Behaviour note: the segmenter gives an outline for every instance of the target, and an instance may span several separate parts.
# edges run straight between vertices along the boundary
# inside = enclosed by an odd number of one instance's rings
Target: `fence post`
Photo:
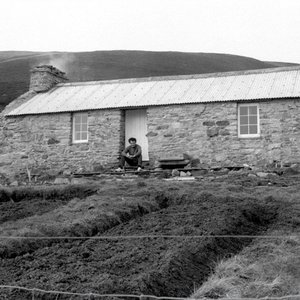
[[[32,291],[32,300],[35,300],[35,288],[33,288]]]

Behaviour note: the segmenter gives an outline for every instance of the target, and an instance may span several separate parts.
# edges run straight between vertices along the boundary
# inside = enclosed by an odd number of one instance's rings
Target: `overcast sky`
[[[0,0],[0,51],[13,50],[46,51],[71,51],[75,52],[101,50],[140,50],[225,53],[247,56],[263,60],[293,62],[300,63],[300,0]]]

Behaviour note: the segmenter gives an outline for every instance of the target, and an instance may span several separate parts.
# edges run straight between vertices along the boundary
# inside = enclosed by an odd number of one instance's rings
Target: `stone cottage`
[[[129,137],[134,136],[142,147],[144,161],[153,166],[160,158],[181,157],[185,154],[209,166],[235,166],[245,163],[253,165],[265,165],[276,161],[291,163],[300,161],[300,67],[292,67],[208,74],[130,79],[88,82],[68,83],[64,73],[51,66],[38,66],[31,71],[30,90],[7,106],[1,115],[1,139],[0,172],[23,172],[27,169],[40,168],[47,170],[65,170],[74,171],[81,169],[88,171],[117,166],[120,152]]]

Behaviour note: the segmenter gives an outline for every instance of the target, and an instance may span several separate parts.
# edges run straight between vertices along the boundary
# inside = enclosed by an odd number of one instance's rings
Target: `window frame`
[[[88,137],[89,139],[88,132],[88,113],[86,112],[81,112],[77,113],[73,113],[72,116],[72,143],[75,144],[84,143],[88,143]],[[87,133],[87,138],[85,139],[76,140],[76,136],[75,125],[76,116],[77,116],[79,115],[81,116],[80,129],[80,135],[82,135],[82,132],[86,132],[85,131],[82,131],[82,115],[85,115],[87,119],[87,123],[86,124],[87,128],[86,133]]]
[[[238,137],[241,138],[255,138],[260,137],[260,116],[259,109],[260,111],[259,104],[257,103],[244,103],[242,104],[238,104],[237,108],[238,110]],[[249,134],[241,134],[240,131],[241,127],[240,120],[240,108],[243,107],[248,107],[250,106],[256,106],[257,108],[257,133],[253,134],[247,133]],[[248,115],[249,117],[249,114]],[[248,125],[249,127],[249,124]]]

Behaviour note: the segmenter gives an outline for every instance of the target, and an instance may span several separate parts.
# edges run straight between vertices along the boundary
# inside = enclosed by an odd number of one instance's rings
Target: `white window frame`
[[[237,106],[238,112],[238,137],[241,138],[255,138],[260,137],[260,120],[259,105],[256,103],[250,103],[246,104],[238,104],[238,108]],[[257,133],[255,134],[240,134],[240,108],[243,107],[248,107],[251,106],[256,106],[257,108]]]
[[[72,128],[73,126],[72,134],[72,143],[76,144],[77,143],[87,143],[88,141],[88,113],[86,112],[82,113],[73,113],[72,120]],[[81,120],[82,122],[82,116],[86,116],[87,120],[87,129],[86,134],[87,132],[87,138],[85,139],[81,139],[77,140],[76,137],[75,126],[75,122],[76,116],[81,116]],[[84,123],[80,122],[80,129],[82,129],[82,124]],[[81,133],[84,131],[80,130],[80,134]]]

